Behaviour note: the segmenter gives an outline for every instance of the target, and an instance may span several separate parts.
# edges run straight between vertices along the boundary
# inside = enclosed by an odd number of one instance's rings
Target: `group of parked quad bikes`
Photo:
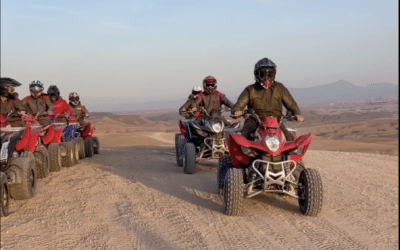
[[[36,195],[38,188],[38,180],[49,176],[51,172],[55,172],[59,171],[64,167],[70,167],[78,163],[83,158],[92,156],[99,153],[99,139],[94,135],[95,129],[90,122],[85,123],[81,125],[76,121],[82,117],[67,116],[60,114],[55,114],[43,116],[39,113],[35,115],[29,114],[23,114],[14,111],[5,115],[1,115],[1,184],[1,217],[10,215],[9,207],[11,199],[18,200],[29,199]],[[1,87],[4,88],[10,86],[20,86],[21,84],[15,80],[10,78],[1,78]],[[41,125],[37,120],[40,117],[44,117],[49,120]],[[64,122],[56,122],[59,117],[65,117]]]
[[[288,195],[297,199],[302,213],[307,216],[315,216],[321,211],[323,194],[321,177],[316,169],[306,168],[302,159],[310,145],[313,134],[297,135],[296,130],[284,127],[285,132],[282,127],[284,121],[298,121],[299,116],[295,116],[288,110],[286,114],[279,117],[273,116],[266,116],[262,120],[252,108],[243,109],[241,117],[246,121],[250,119],[254,122],[256,129],[248,138],[243,135],[243,129],[238,122],[227,121],[222,112],[229,110],[210,105],[215,100],[215,96],[220,96],[221,103],[236,109],[237,104],[233,105],[230,101],[223,100],[224,95],[216,91],[216,80],[210,76],[203,79],[203,87],[205,91],[212,86],[212,91],[208,91],[208,96],[203,94],[200,87],[193,88],[192,93],[187,102],[180,108],[180,114],[186,118],[179,121],[180,132],[175,135],[176,160],[179,167],[183,167],[184,173],[189,174],[195,173],[197,162],[213,159],[218,159],[216,188],[223,197],[224,213],[231,216],[236,216],[241,214],[244,199],[253,197],[260,194],[276,193],[282,195]],[[190,100],[193,96],[197,98],[194,103],[203,106],[189,105]],[[238,118],[233,111],[230,115],[233,119]],[[269,62],[264,59],[261,63]],[[242,95],[246,94],[248,87]],[[252,105],[248,101],[246,105]],[[189,108],[194,106],[194,110]]]

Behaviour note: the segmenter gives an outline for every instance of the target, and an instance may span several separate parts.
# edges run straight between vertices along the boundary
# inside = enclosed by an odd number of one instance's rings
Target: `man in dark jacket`
[[[13,79],[9,78],[1,78],[0,90],[1,102],[1,114],[4,119],[11,113],[19,113],[22,115],[26,115],[26,110],[22,102],[18,97],[18,93],[16,92],[14,87],[20,86],[21,84]],[[7,122],[10,126],[22,126],[21,118],[17,116],[18,117],[8,117]]]
[[[29,88],[31,95],[26,97],[23,99],[23,103],[25,106],[27,113],[36,116],[39,114],[38,118],[37,116],[37,121],[42,125],[46,125],[50,124],[50,122],[46,117],[46,115],[51,115],[53,112],[53,106],[51,102],[48,97],[49,96],[43,95],[43,84],[39,81],[32,81],[30,85],[29,84]]]
[[[81,126],[85,125],[86,123],[84,120],[84,118],[88,118],[89,117],[89,113],[87,109],[86,109],[84,105],[82,105],[79,99],[79,95],[75,92],[71,92],[69,96],[69,105],[71,108],[73,112],[73,114]]]
[[[246,87],[239,97],[237,102],[231,112],[237,117],[242,115],[242,111],[246,106],[254,111],[259,116],[262,121],[266,116],[271,116],[279,118],[282,116],[282,104],[292,115],[296,116],[296,120],[300,122],[304,122],[304,118],[300,114],[300,109],[286,87],[281,83],[275,81],[276,69],[276,64],[267,58],[263,58],[256,63],[254,73],[256,82],[253,84]],[[257,128],[257,122],[250,118],[245,121],[242,132],[242,135],[248,139],[251,139],[251,134],[254,133]],[[282,122],[280,126],[288,141],[293,141],[294,139],[291,133],[286,128]]]
[[[10,94],[6,88],[2,88],[0,89],[1,103],[1,115],[4,115],[2,116],[7,117],[7,115],[11,113],[15,113],[18,111],[22,113],[23,114],[25,114],[25,108],[22,104],[19,99],[15,98],[14,96]]]
[[[197,86],[192,89],[192,93],[189,95],[188,99],[185,103],[185,104],[181,106],[179,110],[179,114],[184,116],[187,118],[192,118],[192,115],[187,113],[188,111],[192,111],[195,112],[195,116],[198,116],[198,107],[196,107],[195,102],[198,96],[202,91],[201,87]]]
[[[203,81],[203,86],[204,92],[200,93],[197,98],[197,99],[194,103],[197,107],[201,107],[200,106],[204,107],[206,111],[210,114],[212,113],[210,112],[216,111],[220,112],[222,108],[222,104],[232,109],[233,108],[233,104],[225,95],[220,92],[216,90],[217,86],[217,80],[212,76],[207,76]]]

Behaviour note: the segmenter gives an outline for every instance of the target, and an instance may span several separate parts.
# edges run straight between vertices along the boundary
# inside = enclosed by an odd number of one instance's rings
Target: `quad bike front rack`
[[[299,185],[295,181],[293,174],[298,164],[293,160],[289,160],[277,162],[272,162],[260,160],[255,160],[251,166],[253,171],[257,173],[259,177],[251,182],[247,184],[247,192],[246,198],[250,198],[261,193],[284,193],[295,198],[298,198],[297,193],[293,186]],[[264,180],[263,189],[257,191],[253,191],[253,187],[255,182],[260,180]],[[265,176],[255,166],[261,163],[265,171]],[[281,168],[279,171],[275,172],[270,171],[272,166],[280,166]],[[270,189],[271,185],[275,184],[283,189]],[[289,165],[291,165],[294,167],[289,171]],[[289,191],[285,190],[285,187],[289,187]],[[291,185],[285,185],[288,183],[293,184]]]

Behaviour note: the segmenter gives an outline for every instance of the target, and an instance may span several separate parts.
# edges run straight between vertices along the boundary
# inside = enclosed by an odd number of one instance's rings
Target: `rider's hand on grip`
[[[297,114],[296,119],[298,122],[304,122],[304,118],[302,116],[298,115]]]
[[[232,115],[231,113],[231,117],[235,119],[240,117],[243,116],[243,112],[241,111],[235,111]]]

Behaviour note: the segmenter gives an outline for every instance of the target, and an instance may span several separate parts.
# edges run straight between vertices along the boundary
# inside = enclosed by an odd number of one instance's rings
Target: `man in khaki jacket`
[[[300,114],[300,109],[286,87],[281,83],[275,81],[276,69],[276,65],[269,58],[263,58],[256,63],[254,73],[256,82],[253,84],[246,87],[239,97],[237,102],[232,110],[232,114],[238,117],[242,115],[242,111],[246,106],[254,111],[259,116],[262,121],[266,116],[271,116],[279,118],[282,116],[282,104],[292,115],[296,116],[296,120],[300,122],[304,122],[304,118]],[[257,122],[250,118],[245,121],[242,131],[242,135],[248,139],[250,139],[252,133],[254,133],[257,128]],[[286,128],[282,122],[280,126],[288,141],[293,141],[294,139],[291,133]]]

